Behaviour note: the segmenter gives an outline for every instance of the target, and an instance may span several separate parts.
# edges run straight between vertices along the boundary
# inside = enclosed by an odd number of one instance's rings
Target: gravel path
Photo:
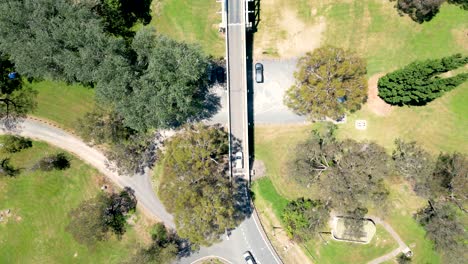
[[[377,258],[367,263],[370,264],[377,264],[393,259],[398,255],[403,252],[406,252],[410,250],[408,246],[404,243],[400,237],[390,225],[384,221],[377,217],[372,216],[368,217],[371,218],[375,223],[376,224],[381,224],[391,235],[397,242],[399,246],[398,248],[387,254]]]
[[[119,186],[123,188],[127,186],[132,188],[135,192],[138,202],[138,206],[151,216],[160,220],[170,227],[175,228],[173,217],[167,212],[162,204],[155,194],[151,184],[151,175],[150,171],[145,171],[145,173],[131,176],[120,176],[115,172],[108,169],[106,165],[107,158],[98,150],[87,145],[80,139],[75,136],[60,129],[44,123],[40,121],[32,119],[27,119],[14,131],[6,131],[4,128],[0,129],[0,134],[12,133],[39,140],[44,141],[74,154],[97,169]]]

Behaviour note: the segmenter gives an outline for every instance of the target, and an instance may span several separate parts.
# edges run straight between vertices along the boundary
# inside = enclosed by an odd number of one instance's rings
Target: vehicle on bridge
[[[243,156],[242,151],[241,153],[240,151],[235,154],[235,168],[238,169],[243,169]]]
[[[263,65],[260,63],[256,63],[255,66],[255,79],[257,83],[262,83],[264,82],[263,71]]]

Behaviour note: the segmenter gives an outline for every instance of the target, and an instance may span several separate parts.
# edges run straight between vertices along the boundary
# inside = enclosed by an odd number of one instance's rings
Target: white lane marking
[[[256,220],[254,216],[253,217],[254,222],[257,227],[257,228],[260,233],[260,235],[264,241],[267,246],[267,247],[278,264],[284,263],[282,261],[278,260],[275,254],[268,243],[263,235],[264,233],[261,231],[263,230],[261,226],[260,227]],[[256,213],[255,211],[254,213]]]
[[[232,262],[222,257],[213,255],[209,255],[211,256],[206,256],[196,260],[191,263],[191,264],[195,264],[200,262],[201,261],[205,259],[213,258],[217,258],[221,259],[227,263],[229,264],[233,264]]]
[[[241,23],[229,23],[228,26],[240,26],[243,24]]]

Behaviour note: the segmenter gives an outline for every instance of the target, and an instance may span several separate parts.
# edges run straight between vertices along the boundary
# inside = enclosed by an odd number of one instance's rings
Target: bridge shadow
[[[255,158],[255,133],[254,126],[255,122],[254,117],[254,80],[253,75],[254,77],[253,55],[254,39],[254,35],[253,31],[246,33],[246,40],[247,72],[247,111],[248,123],[249,143],[248,141],[249,149],[249,160],[250,168],[252,168]],[[252,177],[251,172],[249,177]]]

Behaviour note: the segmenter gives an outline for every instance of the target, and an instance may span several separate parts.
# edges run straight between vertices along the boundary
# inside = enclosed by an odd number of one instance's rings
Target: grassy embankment
[[[113,236],[107,241],[99,242],[93,250],[89,250],[86,246],[77,243],[65,229],[69,222],[68,213],[82,201],[95,196],[99,191],[99,185],[103,178],[97,171],[71,155],[71,167],[63,171],[54,170],[49,172],[33,171],[29,169],[42,157],[48,154],[56,153],[61,150],[52,147],[43,142],[34,141],[32,148],[10,155],[12,164],[18,168],[22,168],[21,173],[13,178],[4,177],[0,178],[0,210],[10,209],[12,214],[7,223],[0,223],[0,263],[118,263],[126,259],[132,250],[141,242],[142,238],[136,230],[141,227],[141,220],[137,220],[137,226],[128,228],[126,233],[120,241]]]
[[[77,119],[83,117],[88,112],[92,110],[94,105],[94,90],[77,84],[73,85],[68,85],[63,82],[51,81],[47,81],[35,82],[31,84],[32,88],[38,91],[37,102],[37,109],[31,114],[34,116],[51,121],[66,129],[74,130]]]
[[[157,31],[178,40],[200,45],[205,52],[216,57],[223,57],[225,53],[225,49],[224,38],[222,34],[218,32],[218,25],[221,21],[221,14],[216,13],[221,10],[221,4],[213,0],[199,0],[195,1],[185,0],[162,0],[160,1],[153,1],[152,8],[152,14],[153,16],[151,24],[155,27]]]

